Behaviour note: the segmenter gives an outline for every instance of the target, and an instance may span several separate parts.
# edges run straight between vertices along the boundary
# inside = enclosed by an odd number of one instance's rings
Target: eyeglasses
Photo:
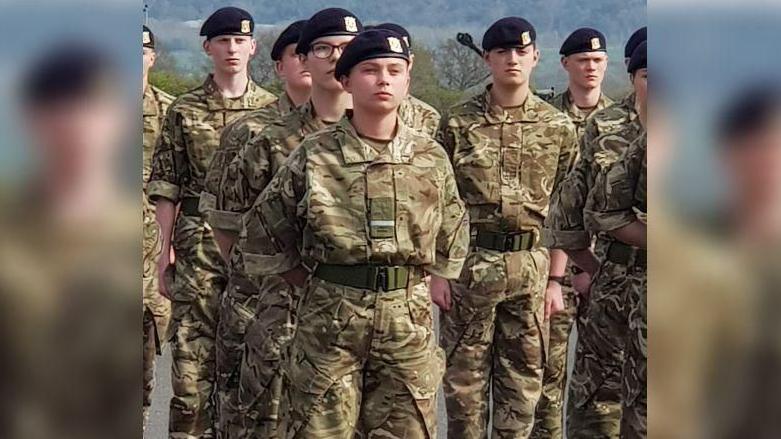
[[[348,43],[346,43],[339,45],[333,45],[326,43],[316,43],[311,46],[311,51],[313,55],[317,58],[321,59],[325,59],[330,58],[333,54],[334,50],[338,49],[340,54],[343,53]]]

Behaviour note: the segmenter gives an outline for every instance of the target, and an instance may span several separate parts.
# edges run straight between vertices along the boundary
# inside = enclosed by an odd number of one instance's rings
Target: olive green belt
[[[201,216],[198,206],[199,206],[199,197],[185,197],[181,199],[180,209],[180,213],[187,216]]]
[[[614,263],[627,266],[632,266],[647,267],[647,251],[629,245],[618,241],[614,241],[609,246],[606,255],[606,259]]]
[[[355,288],[376,291],[389,291],[407,288],[410,283],[420,279],[421,270],[414,266],[390,266],[364,265],[351,265],[319,264],[314,272],[314,276],[332,283]]]
[[[481,248],[503,252],[513,252],[525,250],[530,250],[535,247],[535,237],[533,232],[519,232],[509,233],[495,232],[486,230],[478,229],[476,237],[474,242],[476,246]]]

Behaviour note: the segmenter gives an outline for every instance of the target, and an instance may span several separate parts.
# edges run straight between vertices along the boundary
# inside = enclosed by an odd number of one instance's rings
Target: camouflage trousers
[[[571,439],[584,438],[618,438],[620,431],[621,409],[621,377],[627,328],[624,310],[627,287],[627,267],[608,261],[603,262],[599,270],[594,277],[588,300],[582,301],[578,316],[577,323],[578,334],[573,371],[570,378],[567,408],[567,437]],[[597,254],[604,253],[599,247],[605,243],[599,242],[597,246]]]
[[[298,326],[290,348],[290,358],[286,372],[284,407],[289,415],[283,417],[282,426],[288,438],[326,438],[331,439],[378,438],[436,439],[436,393],[440,383],[444,359],[433,334],[433,315],[427,282],[419,282],[404,289],[385,292],[375,292],[341,286],[315,278],[304,293],[298,308]]]
[[[285,436],[280,433],[279,425],[281,420],[280,407],[283,389],[283,380],[282,367],[287,357],[288,349],[295,330],[295,308],[299,292],[295,290],[279,276],[267,276],[262,280],[255,318],[248,325],[240,368],[238,398],[243,417],[244,437],[248,439],[255,438],[274,439]]]
[[[170,404],[169,435],[170,439],[213,438],[215,434],[214,385],[216,378],[215,340],[216,336],[219,298],[226,285],[225,265],[219,253],[210,228],[199,217],[179,216],[174,233],[174,247],[176,254],[175,280],[172,290],[174,298],[172,305],[172,375],[173,395]]]
[[[447,368],[443,382],[448,414],[448,435],[452,438],[483,438],[488,436],[489,412],[489,397],[493,395],[492,438],[529,438],[534,423],[535,409],[541,394],[548,330],[544,323],[544,296],[549,266],[549,254],[544,248],[531,251],[502,253],[480,249],[469,254],[459,280],[451,283],[453,307],[449,312],[440,314],[441,346],[446,350]]]
[[[625,356],[623,368],[623,406],[621,424],[621,438],[634,439],[647,437],[647,305],[646,301],[647,293],[647,274],[645,268],[637,268],[630,273],[630,285],[626,306],[629,329],[626,344]]]
[[[143,416],[145,425],[151,400],[151,395],[154,385],[154,368],[156,355],[161,354],[162,347],[168,339],[168,331],[171,308],[170,301],[159,294],[156,263],[160,250],[160,242],[158,228],[154,218],[154,210],[144,196],[143,207],[143,245],[142,249],[143,327]]]
[[[244,340],[248,326],[255,318],[258,299],[258,288],[251,279],[241,273],[235,271],[230,275],[226,291],[220,300],[219,319],[217,328],[216,351],[216,370],[217,374],[216,389],[218,429],[218,437],[225,439],[234,439],[244,436],[244,414],[240,407],[238,398],[240,370],[244,348]]]
[[[569,274],[563,286],[563,292],[565,309],[551,317],[549,324],[550,331],[547,360],[544,371],[542,393],[535,412],[535,424],[531,437],[537,439],[563,438],[564,397],[567,383],[567,360],[570,334],[577,314],[577,294],[572,287]]]

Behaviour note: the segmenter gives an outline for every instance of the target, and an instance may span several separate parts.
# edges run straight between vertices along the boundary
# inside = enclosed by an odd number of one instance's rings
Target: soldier
[[[179,97],[169,109],[153,159],[152,171],[147,188],[149,199],[156,204],[156,217],[161,229],[162,248],[158,263],[160,293],[172,300],[173,339],[172,348],[173,397],[171,401],[169,431],[172,438],[214,436],[215,413],[211,401],[215,379],[215,346],[216,316],[218,301],[226,283],[226,268],[215,243],[211,229],[199,214],[198,205],[205,174],[218,144],[220,134],[225,125],[248,112],[274,101],[275,97],[254,83],[248,75],[248,61],[257,48],[252,36],[254,23],[250,14],[238,8],[226,7],[218,10],[205,21],[200,32],[205,38],[203,48],[212,61],[214,69],[203,84]],[[173,283],[164,281],[173,275]],[[170,258],[172,247],[175,259]]]
[[[578,313],[578,334],[575,362],[570,380],[567,413],[567,438],[617,437],[619,433],[621,409],[620,375],[625,327],[621,319],[624,295],[625,264],[605,261],[614,240],[605,233],[596,236],[595,255],[591,250],[593,236],[584,228],[583,213],[587,196],[599,172],[614,162],[641,132],[636,107],[645,96],[646,76],[644,72],[629,72],[635,92],[620,102],[594,114],[587,123],[581,142],[580,159],[552,198],[550,215],[546,223],[546,242],[553,256],[565,252],[582,271],[572,276],[573,286],[581,295]],[[594,279],[593,290],[590,283],[599,268],[599,277]]]
[[[223,437],[234,438],[243,434],[246,415],[238,402],[239,372],[243,343],[247,325],[254,312],[257,289],[243,274],[234,272],[240,263],[239,255],[230,255],[229,235],[233,229],[224,230],[226,213],[218,208],[216,195],[226,167],[235,157],[241,147],[254,137],[269,123],[291,112],[308,99],[311,82],[310,74],[304,69],[299,59],[293,52],[305,20],[292,23],[280,34],[271,51],[277,72],[284,83],[284,94],[276,101],[258,110],[250,112],[230,124],[223,130],[220,140],[220,145],[209,167],[200,200],[199,208],[205,219],[213,228],[215,239],[222,255],[228,265],[229,277],[226,293],[220,303],[216,344],[217,396],[219,403],[219,420]]]
[[[444,308],[449,300],[448,280],[457,277],[464,260],[468,239],[467,219],[445,151],[435,141],[402,124],[396,111],[406,96],[409,82],[409,52],[405,42],[394,32],[378,28],[360,34],[346,48],[333,73],[353,96],[354,110],[352,117],[308,137],[291,155],[244,219],[246,233],[241,242],[248,270],[261,275],[280,274],[292,284],[303,285],[307,274],[301,262],[311,260],[317,265],[298,307],[299,319],[287,369],[289,414],[286,424],[287,437],[328,438],[377,437],[436,438],[436,392],[440,382],[443,357],[434,340],[431,300]]]
[[[647,434],[647,319],[646,296],[647,285],[646,258],[646,217],[647,211],[645,186],[646,176],[646,135],[642,134],[626,151],[622,159],[616,162],[606,171],[601,173],[590,193],[585,212],[587,226],[593,233],[606,232],[615,238],[616,242],[632,249],[633,258],[628,261],[627,280],[626,284],[628,288],[625,307],[625,316],[628,329],[622,373],[622,414],[620,432],[620,438],[645,438]]]
[[[334,77],[332,72],[344,46],[363,30],[361,22],[349,11],[333,8],[317,12],[302,29],[296,49],[306,70],[311,72],[312,88],[311,100],[295,111],[272,123],[245,144],[224,173],[217,205],[224,220],[217,225],[226,236],[226,247],[230,249],[240,229],[240,214],[246,212],[291,152],[307,135],[323,129],[339,120],[351,102],[350,97]],[[238,397],[244,416],[245,431],[255,437],[275,437],[279,419],[279,402],[282,390],[280,367],[281,356],[292,335],[294,290],[278,276],[266,276],[261,279],[246,275],[240,254],[237,249],[232,255],[229,300],[225,308],[233,329],[221,323],[221,336],[239,340],[238,346],[247,341],[238,375]]]
[[[449,421],[448,433],[451,438],[480,438],[488,436],[489,396],[493,395],[492,437],[530,437],[534,420],[535,407],[540,397],[546,353],[547,317],[563,308],[558,280],[564,273],[566,258],[550,260],[546,249],[540,246],[542,224],[548,212],[549,196],[570,169],[577,152],[576,130],[565,115],[530,92],[529,80],[539,58],[534,27],[523,18],[507,17],[495,22],[483,36],[484,59],[492,75],[492,82],[483,93],[451,108],[440,129],[440,138],[451,158],[461,194],[469,210],[472,240],[471,249],[460,278],[452,283],[453,309],[441,315],[441,342],[448,356],[444,385]]]
[[[562,66],[569,76],[568,89],[554,97],[550,103],[568,116],[575,125],[578,138],[582,136],[587,118],[592,114],[612,104],[612,100],[603,94],[601,88],[608,62],[606,39],[597,29],[581,28],[569,35],[562,44],[560,51]],[[550,334],[549,353],[545,367],[543,386],[543,391],[536,411],[533,437],[548,438],[562,437],[563,407],[566,383],[568,344],[577,309],[575,292],[571,285],[571,277],[566,275],[563,287],[565,310],[552,316],[550,320]]]
[[[154,372],[155,354],[160,355],[163,344],[168,339],[167,332],[170,315],[170,302],[158,294],[156,263],[160,246],[158,229],[154,217],[154,209],[143,194],[142,198],[143,214],[143,326],[144,330],[143,357],[143,375],[144,379],[143,398],[144,425],[146,423],[154,382]],[[142,168],[143,182],[147,181],[151,172],[151,163],[155,144],[159,136],[164,117],[169,106],[173,102],[174,98],[156,87],[149,84],[149,72],[156,60],[155,43],[155,36],[147,26],[142,26],[143,70],[142,84],[143,90],[143,157]]]
[[[646,303],[647,281],[646,260],[647,239],[646,150],[647,136],[645,132],[630,145],[620,159],[599,174],[589,194],[584,213],[586,228],[593,233],[608,232],[616,241],[613,245],[629,247],[631,251],[625,252],[633,257],[627,261],[627,292],[624,316],[628,329],[625,344],[625,352],[622,373],[622,414],[620,432],[620,438],[645,438],[647,434],[647,312]],[[641,56],[633,56],[628,67],[629,71],[639,72],[646,69],[647,61],[645,42],[635,50]],[[645,129],[647,114],[647,99],[642,99],[638,106],[639,120]]]
[[[410,94],[407,99],[403,102],[399,110],[399,114],[404,124],[434,138],[440,122],[441,117],[439,113],[435,108]],[[414,66],[414,57],[413,48],[411,36],[405,28],[395,23],[382,23],[382,24],[367,27],[367,28],[386,29],[395,32],[401,36],[407,44],[410,49],[410,67]]]

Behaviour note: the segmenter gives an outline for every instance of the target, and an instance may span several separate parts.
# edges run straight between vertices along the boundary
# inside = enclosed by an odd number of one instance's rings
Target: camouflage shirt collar
[[[250,78],[248,82],[247,88],[243,95],[237,98],[227,98],[223,97],[214,79],[213,74],[209,74],[202,86],[206,94],[206,98],[209,109],[213,111],[224,110],[242,110],[259,108],[271,102],[276,99],[274,95],[260,87]]]
[[[143,95],[143,99],[142,106],[143,116],[156,116],[160,113],[159,104],[159,100],[153,86],[150,83],[145,90]]]
[[[278,113],[282,116],[286,115],[290,113],[296,109],[296,107],[287,93],[283,91],[278,100],[277,105]]]
[[[539,120],[539,106],[542,101],[530,91],[526,99],[519,108],[508,111],[500,106],[493,103],[490,91],[493,84],[488,84],[484,92],[480,97],[486,118],[489,123],[494,124],[517,122],[535,122]]]
[[[594,108],[587,112],[581,109],[572,101],[569,89],[568,89],[561,95],[562,103],[562,108],[566,108],[566,112],[572,119],[585,120],[590,115],[609,106],[611,103],[604,93],[601,93],[597,104]]]
[[[362,140],[351,123],[349,115],[345,115],[339,122],[336,128],[337,141],[340,146],[344,160],[346,164],[365,163],[369,162],[378,163],[408,163],[412,157],[413,143],[410,134],[410,129],[404,125],[397,115],[397,130],[396,134],[389,144],[387,149],[382,152],[378,152],[371,146]]]
[[[300,116],[302,130],[306,133],[322,130],[328,126],[327,124],[317,117],[314,106],[311,100],[309,100],[296,109]]]
[[[635,108],[635,97],[636,97],[634,92],[630,92],[627,96],[623,98],[619,104],[625,108],[627,113],[629,116],[629,121],[631,122],[635,120],[639,117]]]

